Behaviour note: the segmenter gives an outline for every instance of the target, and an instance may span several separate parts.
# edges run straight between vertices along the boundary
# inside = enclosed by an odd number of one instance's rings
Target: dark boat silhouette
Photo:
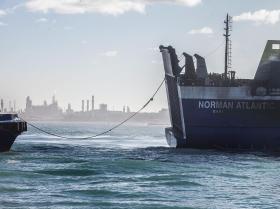
[[[27,131],[27,124],[19,118],[17,114],[0,114],[0,152],[5,152],[10,150],[15,140],[22,132]]]

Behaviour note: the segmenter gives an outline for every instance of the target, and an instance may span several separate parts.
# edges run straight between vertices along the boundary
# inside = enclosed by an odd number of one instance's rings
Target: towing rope
[[[156,96],[163,85],[165,80],[165,77],[152,96],[140,109],[124,120],[120,123],[107,130],[102,132],[95,135],[90,136],[86,137],[68,137],[53,133],[49,131],[47,131],[33,124],[28,122],[22,118],[20,116],[19,118],[30,126],[39,131],[48,135],[63,139],[79,139],[83,140],[96,138],[111,132],[127,122],[133,118],[149,105],[152,101],[154,101],[155,96]]]

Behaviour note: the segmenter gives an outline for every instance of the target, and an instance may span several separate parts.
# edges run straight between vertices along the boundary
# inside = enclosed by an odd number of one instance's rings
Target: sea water
[[[74,139],[68,140],[47,136],[32,129],[18,138],[11,151],[7,153],[0,154],[0,208],[130,208],[134,209],[147,208],[151,209],[168,208],[274,208],[280,208],[280,157],[277,153],[243,152],[218,151],[212,150],[172,149],[167,146],[164,134],[164,126],[136,125],[126,125],[104,136],[95,139],[83,140]],[[96,134],[110,127],[113,124],[79,123],[36,123],[39,127],[58,134],[75,137],[83,137]]]

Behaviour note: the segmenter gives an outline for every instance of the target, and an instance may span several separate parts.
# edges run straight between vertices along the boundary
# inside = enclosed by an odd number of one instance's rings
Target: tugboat
[[[22,133],[26,131],[27,131],[27,126],[26,122],[21,120],[18,116],[17,114],[0,114],[0,152],[6,152],[10,150],[16,138]]]
[[[264,52],[257,70],[254,79],[237,79],[235,71],[231,70],[231,45],[230,34],[232,21],[228,14],[225,21],[225,64],[224,73],[220,74],[216,73],[208,73],[205,58],[197,54],[192,56],[186,53],[182,53],[185,59],[184,67],[181,67],[175,50],[172,46],[165,47],[160,45],[160,50],[162,54],[165,72],[166,85],[171,123],[172,127],[166,129],[166,136],[168,144],[172,147],[183,148],[200,148],[259,149],[275,149],[279,150],[280,146],[280,40],[268,40]],[[193,57],[197,60],[195,66]]]

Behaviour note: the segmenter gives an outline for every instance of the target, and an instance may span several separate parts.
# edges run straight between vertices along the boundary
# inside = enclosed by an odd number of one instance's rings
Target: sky
[[[43,104],[44,99],[50,103],[52,95],[56,95],[60,106],[65,109],[70,102],[75,110],[81,110],[81,99],[90,99],[93,94],[96,100],[96,104],[107,103],[111,110],[122,110],[123,105],[128,105],[134,111],[141,107],[153,93],[163,79],[164,73],[161,56],[158,50],[158,45],[171,45],[175,47],[179,57],[184,51],[190,54],[198,53],[206,58],[207,66],[210,72],[223,72],[224,53],[223,22],[227,12],[233,17],[232,45],[233,51],[233,70],[237,71],[237,78],[253,78],[267,40],[272,39],[280,39],[280,0],[124,0],[0,0],[0,98],[4,99],[7,106],[9,100],[16,100],[18,108],[24,109],[26,96],[30,96],[35,104]],[[167,107],[165,88],[162,88],[155,101],[146,111],[156,111]]]

